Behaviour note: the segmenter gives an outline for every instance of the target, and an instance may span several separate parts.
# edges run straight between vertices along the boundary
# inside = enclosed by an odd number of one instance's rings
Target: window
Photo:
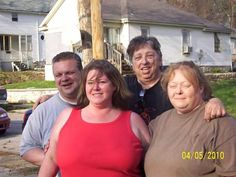
[[[12,21],[13,21],[17,22],[18,20],[18,14],[16,13],[12,13]]]
[[[5,50],[8,51],[10,50],[10,36],[5,36]]]
[[[26,51],[26,37],[27,36],[23,35],[21,37],[20,43],[21,41],[21,51]]]
[[[183,54],[190,54],[191,50],[192,52],[190,37],[190,31],[185,29],[183,30],[182,31],[182,48]]]
[[[141,34],[142,36],[146,36],[146,37],[150,35],[150,28],[145,26],[141,26]]]
[[[214,33],[214,51],[219,53],[220,51],[220,40],[217,33]]]
[[[21,41],[21,50],[24,51],[32,51],[32,36],[31,35],[27,35],[26,37],[26,35],[22,35],[21,38],[20,43]]]
[[[182,40],[183,46],[190,46],[190,31],[188,30],[182,30]]]
[[[1,35],[0,38],[0,47],[1,51],[4,50],[4,36]]]
[[[0,35],[0,48],[3,52],[3,50],[8,51],[10,51],[10,46],[11,42],[10,44],[11,37],[7,35]]]
[[[118,28],[109,27],[105,27],[104,30],[104,37],[105,41],[111,44],[116,44],[120,42],[120,29]]]
[[[12,35],[11,38],[11,50],[13,50],[18,51],[19,49],[19,36],[17,35]]]
[[[32,36],[31,35],[27,35],[27,49],[28,51],[32,51]]]
[[[236,54],[236,39],[231,38],[233,39],[231,39],[231,44],[232,54]]]

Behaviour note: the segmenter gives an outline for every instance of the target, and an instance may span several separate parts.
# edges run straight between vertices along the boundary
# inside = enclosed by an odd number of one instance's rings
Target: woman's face
[[[167,90],[168,96],[172,104],[179,114],[182,114],[190,112],[194,109],[203,101],[201,95],[202,91],[200,88],[196,89],[194,87],[192,83],[186,79],[186,77],[182,74],[181,70],[177,69],[176,69],[173,74],[169,81],[167,86]]]
[[[107,77],[107,76],[103,74],[97,70],[90,70],[87,76],[86,83],[86,94],[88,99],[91,105],[92,104],[98,106],[104,107],[113,105],[112,104],[112,97],[114,90],[115,92],[115,87]]]

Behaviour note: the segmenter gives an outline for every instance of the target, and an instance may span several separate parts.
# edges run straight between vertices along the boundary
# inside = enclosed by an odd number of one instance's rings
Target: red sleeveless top
[[[131,128],[130,121],[130,116],[131,112],[127,111],[120,114],[114,121],[107,123],[89,123],[82,120],[81,115],[81,110],[77,109],[73,109],[69,118],[60,132],[57,147],[57,153],[56,155],[58,164],[62,177],[141,177],[141,162],[143,158],[144,151],[140,140],[136,137]]]

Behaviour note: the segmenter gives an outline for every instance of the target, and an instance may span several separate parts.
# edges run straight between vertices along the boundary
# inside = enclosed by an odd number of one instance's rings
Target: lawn
[[[226,107],[227,111],[234,117],[236,118],[236,80],[221,80],[223,81],[213,82],[211,84],[213,91],[214,96],[220,98],[223,102]],[[55,84],[54,81],[45,81],[39,80],[41,81],[30,81],[19,83],[5,85],[6,88],[9,89],[15,89],[34,88],[55,88]]]
[[[223,81],[219,81],[216,83],[211,83],[211,84],[213,91],[213,95],[216,97],[220,98],[223,102],[226,107],[228,113],[229,112],[235,119],[236,117],[236,80],[221,80]]]
[[[36,80],[33,80],[31,81],[23,82],[11,84],[3,85],[6,89],[19,89],[34,88],[55,88],[55,82],[53,81]]]

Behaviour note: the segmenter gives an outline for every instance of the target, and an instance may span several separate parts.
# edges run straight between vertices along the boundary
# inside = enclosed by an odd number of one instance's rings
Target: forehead
[[[107,77],[102,71],[95,69],[93,69],[89,71],[87,77],[87,79],[91,80],[94,79],[107,79]]]
[[[134,55],[135,54],[146,52],[157,52],[148,44],[142,44],[134,51]]]
[[[54,72],[58,72],[73,71],[78,70],[77,66],[77,62],[73,59],[70,59],[66,60],[62,60],[54,63],[53,66],[53,70]]]
[[[176,80],[174,81],[179,81],[184,80],[188,81],[188,78],[186,74],[188,74],[186,70],[179,69],[175,69],[175,71],[174,69],[172,73],[171,73],[169,81]]]

